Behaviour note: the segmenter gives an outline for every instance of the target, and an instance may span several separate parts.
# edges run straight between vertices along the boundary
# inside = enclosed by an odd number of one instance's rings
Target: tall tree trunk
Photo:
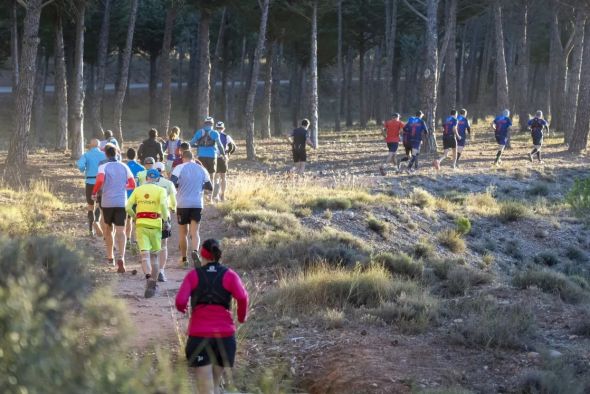
[[[113,120],[116,136],[119,141],[120,146],[123,146],[123,139],[122,118],[123,106],[127,89],[129,70],[132,52],[133,39],[137,14],[138,4],[138,0],[132,0],[131,4],[125,45],[120,73],[120,82],[116,92],[114,105]]]
[[[184,81],[183,68],[184,64],[185,52],[184,46],[181,45],[178,50],[179,51],[177,67],[177,97],[182,97],[183,93],[183,85]]]
[[[73,100],[72,109],[73,109],[72,120],[72,147],[71,158],[77,160],[83,154],[84,148],[84,131],[83,127],[84,123],[84,67],[84,39],[85,21],[86,1],[80,1],[77,3],[76,22],[75,49],[74,70],[74,79],[71,99]]]
[[[95,93],[93,96],[93,104],[91,108],[91,123],[93,131],[93,135],[97,137],[101,135],[103,130],[102,117],[103,119],[103,104],[105,80],[106,66],[108,52],[109,32],[111,0],[104,0],[104,12],[100,30],[97,57],[97,71]]]
[[[42,0],[28,0],[23,26],[23,34],[20,64],[24,65],[20,71],[19,79],[16,90],[15,99],[15,123],[14,132],[10,141],[6,163],[20,173],[19,169],[26,165],[28,153],[28,142],[30,130],[34,83],[36,74],[37,53],[39,42],[38,32],[42,6]]]
[[[581,76],[577,107],[575,126],[572,138],[568,151],[574,153],[579,153],[587,148],[588,140],[588,136],[590,129],[590,72],[583,72]],[[582,70],[590,70],[590,23],[586,23],[584,31],[584,45],[582,66]]]
[[[197,124],[197,114],[198,110],[197,106],[198,92],[198,79],[199,73],[198,50],[198,37],[196,36],[192,38],[191,43],[189,64],[188,77],[188,81],[186,97],[186,104],[188,111],[188,122],[190,128]],[[198,29],[196,29],[197,33]]]
[[[383,96],[385,98],[386,110],[385,108],[386,116],[390,116],[395,110],[395,100],[396,94],[394,94],[397,81],[394,78],[395,56],[395,45],[397,29],[397,16],[398,0],[386,0],[386,13],[389,17],[387,19],[385,28],[386,30],[385,36],[386,40],[386,59],[385,82],[383,90]]]
[[[463,106],[465,101],[465,92],[464,92],[466,84],[465,83],[466,78],[465,77],[465,66],[466,44],[466,37],[467,27],[468,26],[464,25],[462,30],[461,39],[461,51],[459,57],[459,72],[457,84],[457,103],[459,106]]]
[[[317,26],[318,12],[318,0],[314,0],[312,6],[311,31],[310,75],[311,82],[310,99],[310,106],[312,141],[316,149],[318,147],[319,129],[319,106],[318,83],[318,30]]]
[[[426,151],[431,153],[437,150],[436,140],[434,131],[436,122],[438,74],[438,36],[437,19],[439,0],[427,0],[427,9],[426,48],[426,60],[424,65],[424,69],[422,83],[422,101],[421,105],[425,112],[427,125],[430,132],[428,136],[426,147]]]
[[[365,55],[364,40],[360,43],[359,50],[359,76],[358,80],[359,84],[359,105],[360,115],[359,113],[360,127],[365,128],[367,124],[366,110],[365,95]]]
[[[210,112],[214,113],[218,112],[216,105],[220,104],[217,99],[219,96],[216,89],[217,83],[220,79],[221,73],[221,69],[220,65],[222,64],[223,45],[226,27],[227,11],[225,6],[222,11],[215,49],[212,64],[212,74],[213,76],[212,81],[211,104],[211,108]]]
[[[494,14],[495,36],[496,60],[496,82],[497,106],[501,109],[506,109],[510,108],[508,81],[504,43],[504,38],[502,20],[503,22],[502,13],[502,8],[500,0],[494,0]]]
[[[150,53],[149,62],[149,81],[148,85],[149,95],[149,112],[148,116],[150,125],[155,126],[159,121],[158,98],[158,53],[155,51]]]
[[[272,96],[272,90],[273,84],[272,73],[274,53],[276,49],[276,42],[274,42],[268,46],[266,57],[266,65],[264,79],[264,95],[262,107],[262,115],[261,134],[262,138],[271,138],[272,136],[271,132]]]
[[[40,47],[37,60],[38,60],[33,107],[33,124],[34,126],[32,140],[38,143],[46,136],[42,136],[42,132],[45,128],[44,120],[45,102],[45,92],[47,76],[48,62],[48,58],[46,55],[46,51],[44,47]]]
[[[254,160],[256,156],[254,140],[254,106],[257,87],[258,74],[260,65],[260,60],[264,51],[265,42],[270,0],[264,0],[262,6],[257,45],[255,50],[252,68],[251,81],[247,97],[245,110],[246,130],[246,140],[247,160]]]
[[[197,117],[199,122],[202,122],[205,117],[209,115],[209,111],[211,90],[210,79],[211,81],[211,64],[209,47],[210,45],[210,27],[211,15],[209,11],[205,9],[201,9],[200,15],[198,44],[199,50],[199,68],[198,91],[198,96],[196,105],[198,106],[198,112]],[[198,124],[191,124],[190,127],[196,127]]]
[[[161,54],[159,71],[160,75],[160,80],[162,84],[162,88],[160,92],[160,115],[159,130],[160,134],[167,134],[169,129],[171,108],[172,104],[171,92],[172,72],[172,66],[170,57],[170,53],[172,45],[172,35],[177,12],[177,2],[173,2],[169,7],[166,14],[164,34]]]
[[[377,71],[376,73],[376,77],[373,82],[373,91],[375,92],[374,103],[375,120],[378,125],[382,124],[383,116],[383,104],[384,92],[380,88],[382,84],[383,55],[384,51],[383,45],[380,45],[376,53],[376,59],[375,59]]]
[[[446,53],[441,54],[445,57],[445,91],[446,105],[450,108],[455,108],[457,104],[457,73],[456,50],[456,38],[457,6],[457,0],[450,0],[447,10],[447,22],[446,27],[448,35],[448,41]]]
[[[229,111],[229,102],[228,104],[229,95],[227,89],[228,85],[228,81],[230,74],[228,67],[227,62],[223,62],[221,65],[221,95],[220,99],[221,105],[221,113],[226,120],[230,118]]]
[[[343,56],[342,52],[343,48],[343,37],[342,14],[342,0],[338,0],[337,12],[338,28],[337,55],[338,79],[337,84],[338,92],[336,113],[335,120],[335,131],[341,131],[341,119],[343,104],[343,73],[344,75],[343,66]]]
[[[516,52],[515,70],[516,76],[516,82],[514,86],[517,103],[517,109],[519,116],[519,122],[520,130],[523,131],[527,129],[528,125],[529,110],[527,109],[528,105],[528,90],[529,68],[530,61],[529,56],[528,23],[528,14],[529,0],[521,0],[520,5],[520,19],[518,23],[519,30],[518,33],[518,48]]]
[[[57,139],[56,150],[65,151],[68,146],[68,113],[67,90],[66,68],[63,35],[63,22],[61,14],[56,17],[55,36],[55,46],[54,50],[55,54],[55,92],[57,111]]]
[[[566,108],[569,114],[564,120],[565,142],[567,145],[571,142],[576,121],[578,106],[578,98],[579,94],[584,46],[585,37],[583,33],[586,25],[586,16],[581,12],[576,13],[575,30],[576,31],[574,42],[570,78],[568,78],[568,85],[566,99]]]
[[[19,79],[20,66],[19,68],[19,43],[18,30],[17,7],[17,0],[10,0],[10,41],[10,48],[12,68],[12,89],[15,94]]]
[[[291,109],[291,122],[293,127],[297,127],[299,122],[299,114],[300,98],[301,96],[299,92],[302,89],[301,84],[301,67],[297,63],[293,61],[292,63],[293,65],[290,83],[290,101],[288,105]]]
[[[278,136],[281,135],[282,126],[281,121],[281,74],[282,44],[275,43],[276,47],[273,58],[272,75],[273,82],[271,96],[272,100],[271,105],[271,110],[273,122],[274,135]]]
[[[347,52],[346,65],[345,81],[346,113],[346,127],[353,127],[353,101],[352,103],[353,91],[352,76],[354,56],[353,51],[351,47],[349,47]]]

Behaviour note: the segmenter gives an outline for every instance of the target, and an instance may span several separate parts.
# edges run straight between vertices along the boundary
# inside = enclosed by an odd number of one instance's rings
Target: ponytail
[[[218,245],[213,245],[211,248],[211,252],[217,262],[221,259],[222,253],[222,252]]]

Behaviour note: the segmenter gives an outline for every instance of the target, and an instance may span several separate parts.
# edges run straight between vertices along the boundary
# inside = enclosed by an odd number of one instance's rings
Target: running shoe
[[[156,293],[157,286],[157,282],[156,281],[151,279],[147,279],[146,284],[146,288],[144,294],[144,298],[149,298],[153,297]]]
[[[533,161],[533,156],[530,152],[528,155],[528,157],[530,162],[532,163]]]
[[[386,176],[387,174],[383,166],[380,166],[379,169],[380,173],[382,176]]]
[[[440,170],[440,162],[438,160],[434,160],[433,165],[436,170]]]
[[[189,266],[190,266],[187,258],[185,257],[183,257],[180,264],[180,268],[189,268]]]
[[[166,282],[167,280],[167,279],[163,271],[160,271],[158,274],[157,281],[160,282]]]
[[[118,259],[117,262],[117,273],[121,273],[121,274],[126,272],[126,270],[123,259]]]
[[[111,266],[115,266],[115,264],[114,259],[110,258],[112,259],[107,258],[106,263],[107,265]]]
[[[191,258],[195,267],[197,267],[201,265],[201,260],[200,262],[199,254],[197,250],[193,250],[191,253]]]

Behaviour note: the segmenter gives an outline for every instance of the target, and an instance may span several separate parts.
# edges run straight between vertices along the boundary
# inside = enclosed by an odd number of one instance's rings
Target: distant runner
[[[99,146],[100,142],[96,139],[92,139],[89,146],[89,150],[81,156],[77,163],[78,169],[85,174],[85,193],[87,205],[87,212],[89,231],[90,236],[98,235],[102,237],[103,233],[100,224],[100,209],[96,209],[95,201],[92,197],[98,171],[100,163],[106,160],[106,155],[100,150]]]
[[[152,156],[144,158],[144,162],[145,170],[138,173],[137,175],[138,185],[142,185],[146,183],[146,179],[147,173],[148,170],[153,168],[155,163],[155,159]]]
[[[159,256],[161,249],[161,244],[162,230],[170,226],[168,220],[169,215],[167,202],[167,198],[165,189],[154,184],[160,179],[160,173],[154,169],[147,170],[146,180],[146,184],[140,186],[134,190],[126,204],[126,209],[128,214],[136,218],[137,226],[136,235],[141,257],[142,268],[146,279],[146,286],[144,294],[145,298],[149,298],[155,295],[157,288],[157,284],[156,280],[160,274],[159,263]]]
[[[294,163],[294,167],[291,171],[301,176],[304,174],[307,158],[307,153],[306,146],[314,147],[308,130],[311,122],[307,119],[303,119],[301,122],[301,126],[293,130],[290,135],[286,136],[292,147],[292,154]]]
[[[533,142],[533,149],[528,156],[530,161],[533,162],[533,155],[537,154],[536,155],[539,163],[543,162],[541,158],[541,150],[543,143],[544,131],[549,132],[549,128],[548,123],[543,117],[543,112],[540,110],[538,110],[534,118],[528,121],[528,126],[531,131],[531,134]]]
[[[134,148],[129,148],[126,153],[127,159],[126,165],[127,165],[133,174],[136,185],[139,185],[138,178],[138,174],[143,171],[145,171],[145,168],[135,160],[136,156],[136,152]],[[127,246],[129,247],[132,242],[132,236],[133,226],[134,220],[128,214],[126,224],[126,228]],[[129,198],[133,190],[127,190],[127,197]]]
[[[104,151],[107,144],[111,144],[115,146],[118,149],[120,149],[118,141],[113,137],[113,132],[110,130],[106,130],[104,132],[103,131],[104,139],[100,141],[100,145],[99,146],[102,151]]]
[[[197,155],[198,159],[207,170],[211,179],[212,184],[215,184],[215,175],[217,171],[217,159],[219,155],[225,157],[225,153],[221,142],[219,133],[213,129],[214,119],[211,117],[206,117],[203,128],[197,131],[190,142],[190,146],[193,146],[197,148]],[[210,201],[213,202],[213,194],[211,191],[210,196]]]
[[[127,195],[126,190],[130,190],[134,189],[136,185],[133,175],[127,166],[116,159],[117,151],[115,147],[111,145],[107,145],[105,151],[107,162],[99,166],[96,183],[93,189],[93,199],[96,200],[95,196],[102,190],[101,203],[105,227],[103,232],[105,237],[107,263],[114,265],[114,253],[113,246],[116,241],[118,255],[117,260],[118,273],[125,273],[125,259],[126,237],[125,231],[126,219],[126,205]]]
[[[408,121],[404,127],[404,131],[408,130],[412,151],[412,157],[408,164],[407,171],[410,172],[415,172],[418,168],[418,158],[422,142],[423,136],[429,133],[428,129],[423,119],[422,119],[424,115],[421,111],[417,111],[415,117],[411,117]],[[414,169],[411,168],[414,164]]]
[[[462,108],[459,112],[457,129],[458,129],[459,138],[457,142],[457,167],[462,154],[467,142],[467,134],[471,135],[471,130],[470,123],[466,116],[467,116],[467,110]]]
[[[177,165],[182,163],[181,151],[181,147],[182,141],[180,138],[180,128],[176,126],[170,130],[168,135],[168,139],[165,143],[163,148],[165,152],[166,156],[166,160],[165,169],[168,176],[171,174],[173,168]]]
[[[390,120],[384,122],[383,132],[389,153],[385,161],[379,168],[381,175],[385,176],[386,174],[385,165],[386,167],[388,163],[392,162],[394,166],[398,167],[396,156],[400,141],[400,131],[404,128],[404,123],[400,119],[400,114],[395,113]]]
[[[223,122],[218,121],[215,128],[219,134],[221,143],[225,156],[221,156],[217,158],[217,174],[214,185],[214,199],[221,201],[225,201],[225,194],[227,186],[227,174],[229,163],[229,156],[234,153],[236,149],[235,143],[231,136],[225,133],[225,127]]]
[[[166,222],[163,221],[162,232],[162,238],[161,251],[159,255],[159,261],[160,271],[157,278],[158,282],[166,282],[165,270],[168,256],[168,238],[170,238],[172,233],[172,227],[171,218],[170,215]],[[153,166],[161,175],[158,181],[153,183],[165,189],[167,196],[167,204],[171,214],[176,213],[177,201],[176,196],[177,192],[173,183],[164,177],[164,166],[162,162],[158,162]]]
[[[163,161],[164,155],[160,141],[158,139],[158,133],[156,129],[153,128],[148,131],[148,139],[144,140],[140,146],[137,153],[140,161],[144,164],[147,157],[151,157],[158,161]]]
[[[177,216],[179,227],[179,239],[183,266],[188,266],[187,254],[188,244],[187,237],[190,233],[192,250],[191,256],[194,264],[198,261],[198,250],[200,242],[199,233],[199,227],[203,206],[203,194],[204,190],[212,191],[213,189],[209,175],[204,167],[194,162],[192,152],[189,150],[183,152],[183,163],[179,165],[174,169],[170,180],[174,183],[178,191],[177,198]]]
[[[186,313],[189,308],[188,303],[190,297],[190,309],[191,313],[188,330],[188,338],[185,351],[189,366],[196,368],[197,388],[199,393],[219,393],[224,369],[233,367],[237,348],[235,334],[236,330],[231,310],[231,302],[233,297],[237,302],[237,319],[239,323],[245,323],[247,316],[248,302],[248,294],[240,278],[236,272],[220,263],[222,252],[218,241],[209,238],[203,244],[200,250],[202,262],[196,269],[190,271],[185,277],[176,296],[175,304],[178,311]]]
[[[411,130],[410,128],[405,126],[402,129],[402,141],[405,152],[405,156],[398,162],[398,171],[402,170],[401,169],[401,164],[404,162],[408,162],[411,160],[412,156]]]
[[[502,113],[502,114],[495,118],[492,124],[492,129],[494,130],[495,134],[496,141],[498,145],[498,149],[494,163],[494,166],[501,164],[501,157],[510,137],[510,130],[512,123],[509,117],[511,112],[506,108]]]
[[[436,159],[434,162],[434,167],[438,170],[440,170],[440,165],[442,161],[448,157],[449,151],[452,150],[453,168],[456,168],[457,156],[457,141],[460,137],[458,133],[457,126],[458,122],[457,115],[457,111],[453,109],[450,113],[450,116],[446,118],[443,124],[443,155],[440,159]]]

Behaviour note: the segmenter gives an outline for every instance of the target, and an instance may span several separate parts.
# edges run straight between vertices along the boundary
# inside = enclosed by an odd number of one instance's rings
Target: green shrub
[[[440,232],[438,239],[441,245],[445,247],[454,253],[462,253],[465,251],[466,247],[465,241],[461,238],[461,234],[455,230],[451,229],[447,229]]]
[[[333,329],[342,328],[346,320],[344,312],[334,309],[329,308],[323,311],[319,314],[318,319],[326,329]]]
[[[590,215],[590,178],[583,179],[575,179],[574,184],[566,196],[566,201],[571,207],[573,212],[578,216],[586,217]]]
[[[534,196],[548,196],[550,191],[549,188],[548,184],[545,182],[536,182],[527,190],[527,194]]]
[[[528,270],[515,275],[512,282],[514,286],[524,289],[534,285],[544,292],[557,294],[563,301],[570,303],[578,303],[588,299],[588,294],[578,285],[562,274],[557,272],[545,270]]]
[[[544,265],[549,266],[553,266],[559,264],[559,257],[554,253],[549,251],[545,251],[538,254],[533,259],[535,263]]]
[[[415,261],[408,255],[404,253],[393,254],[388,252],[384,252],[377,255],[373,259],[373,261],[384,266],[390,273],[417,279],[422,277],[424,267],[422,261]]]
[[[323,217],[327,220],[331,220],[333,217],[333,213],[330,209],[326,209],[323,214]]]
[[[421,259],[426,259],[431,258],[434,254],[434,247],[429,241],[425,239],[422,239],[414,245],[413,249],[413,253],[416,258]]]
[[[390,224],[386,222],[378,219],[372,216],[370,216],[367,220],[367,225],[369,229],[377,233],[383,237],[387,237],[386,236],[390,228]]]
[[[482,262],[483,266],[487,268],[491,266],[493,263],[495,259],[493,254],[486,252],[482,257]]]
[[[511,240],[506,241],[505,249],[505,253],[510,256],[519,261],[523,260],[524,256],[521,250],[521,245],[519,241],[515,239]]]
[[[456,230],[458,234],[464,235],[468,234],[471,230],[471,223],[468,217],[459,217],[455,220],[456,226]]]
[[[441,280],[446,280],[448,276],[449,271],[456,266],[460,265],[460,262],[458,260],[448,259],[441,260],[435,259],[430,262],[430,264],[436,277]]]
[[[564,360],[561,358],[557,359],[545,358],[541,369],[531,370],[527,371],[521,376],[515,392],[526,394],[530,393],[565,394],[581,394],[588,393],[590,389],[590,380],[587,373],[580,372],[575,360],[568,357]]]
[[[279,230],[290,231],[297,231],[300,227],[300,222],[293,214],[289,213],[266,210],[260,209],[261,210],[245,211],[234,211],[228,214],[225,220],[231,224],[241,229],[246,230],[252,233],[265,233],[269,231]]]
[[[403,295],[394,302],[386,302],[377,308],[369,310],[370,314],[378,317],[388,324],[394,324],[400,327],[405,333],[412,333],[421,332],[431,324],[437,318],[437,308],[438,304],[435,299],[425,293],[415,293],[417,294]]]
[[[352,208],[353,204],[349,198],[343,197],[321,197],[313,200],[308,204],[312,208],[321,209],[342,210],[346,210]]]
[[[584,262],[588,261],[588,257],[585,252],[575,246],[571,245],[567,248],[566,253],[566,257],[573,261],[578,262]]]
[[[514,222],[525,218],[529,216],[529,209],[525,205],[520,202],[513,201],[502,202],[499,213],[499,218],[502,222],[507,223]]]
[[[467,267],[455,265],[448,270],[446,276],[446,281],[444,284],[444,289],[447,296],[462,296],[471,288],[478,285],[490,283],[490,276]]]
[[[426,208],[434,206],[436,201],[435,197],[427,191],[421,188],[414,188],[410,195],[410,199],[412,204],[421,208]]]

